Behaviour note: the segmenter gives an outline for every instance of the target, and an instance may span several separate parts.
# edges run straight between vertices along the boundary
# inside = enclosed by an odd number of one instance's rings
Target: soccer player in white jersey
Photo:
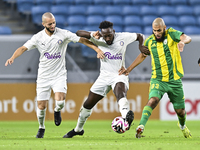
[[[108,21],[104,21],[100,23],[99,27],[101,30],[101,34],[99,31],[95,32],[89,32],[81,30],[76,32],[77,35],[89,39],[96,45],[104,52],[105,58],[101,60],[100,75],[92,86],[88,97],[81,108],[78,120],[76,127],[63,136],[63,138],[71,138],[76,135],[83,135],[84,133],[83,127],[85,122],[92,112],[92,108],[112,89],[116,97],[117,101],[119,105],[119,110],[122,116],[128,123],[130,128],[132,122],[134,118],[134,113],[129,109],[129,105],[128,101],[126,97],[129,87],[128,76],[123,75],[119,75],[119,71],[121,67],[125,67],[125,54],[127,45],[135,41],[139,41],[139,48],[141,52],[145,53],[149,52],[147,48],[143,46],[144,36],[138,33],[131,33],[125,32],[119,33],[115,33],[115,30],[113,28],[113,23]],[[118,127],[116,130],[120,130]]]
[[[28,51],[32,49],[37,48],[40,54],[40,59],[38,71],[37,82],[37,116],[39,124],[39,129],[36,138],[43,138],[45,131],[45,124],[44,126],[45,119],[45,115],[47,104],[51,94],[51,89],[54,91],[55,95],[54,121],[56,126],[59,126],[61,122],[61,115],[60,110],[64,107],[65,103],[65,98],[67,91],[66,78],[67,80],[67,73],[65,63],[65,58],[68,42],[79,42],[84,44],[93,49],[97,52],[97,58],[104,58],[103,52],[87,39],[78,37],[75,33],[69,32],[71,31],[61,29],[56,27],[56,22],[53,14],[48,12],[43,14],[42,19],[42,24],[44,27],[44,29],[36,34],[21,47],[18,48],[14,53],[11,58],[6,61],[5,66],[13,63],[15,58],[19,57],[23,52]]]

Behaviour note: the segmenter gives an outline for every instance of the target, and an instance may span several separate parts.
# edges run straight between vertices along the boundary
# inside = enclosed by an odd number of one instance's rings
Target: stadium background
[[[35,107],[35,100],[36,96],[35,89],[35,82],[37,73],[39,54],[37,50],[26,52],[23,55],[16,59],[13,65],[6,67],[4,65],[6,60],[12,55],[14,51],[31,37],[35,33],[42,29],[40,25],[41,21],[41,15],[48,10],[54,13],[59,27],[75,32],[79,29],[90,30],[98,30],[98,25],[100,21],[107,20],[114,22],[114,28],[116,31],[141,32],[147,36],[151,34],[151,22],[157,17],[163,17],[166,23],[167,27],[172,27],[184,32],[192,37],[192,42],[188,45],[186,45],[183,53],[181,53],[185,74],[183,80],[186,102],[186,108],[189,120],[200,120],[200,95],[198,90],[200,86],[200,69],[197,63],[199,57],[200,35],[200,1],[196,0],[64,0],[62,4],[57,2],[62,0],[47,0],[41,4],[39,0],[30,0],[26,3],[27,0],[0,0],[0,6],[0,72],[0,120],[36,120]],[[66,99],[66,106],[62,112],[63,119],[76,120],[81,106],[88,94],[91,86],[99,74],[99,61],[96,57],[96,54],[90,49],[80,44],[71,43],[68,47],[66,58],[66,64],[68,71],[68,93]],[[139,120],[142,110],[148,99],[148,90],[151,71],[150,58],[148,57],[145,61],[132,71],[129,76],[130,80],[130,87],[127,98],[129,99],[131,109],[135,112],[135,118]],[[90,119],[112,119],[116,116],[120,115],[114,94],[111,91],[94,109]],[[172,120],[176,119],[172,108],[166,95],[165,95],[160,104],[149,119]],[[126,66],[129,66],[139,53],[137,42],[129,44],[126,55]],[[49,102],[46,119],[53,120],[54,99],[53,101],[53,95]]]

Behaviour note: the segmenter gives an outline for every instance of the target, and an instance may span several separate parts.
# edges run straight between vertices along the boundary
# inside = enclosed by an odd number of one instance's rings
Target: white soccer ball
[[[114,132],[115,131],[117,133],[121,133],[119,134],[123,133],[128,130],[129,126],[128,122],[123,119],[123,118],[119,116],[119,117],[114,118],[114,120],[112,122],[111,126]]]

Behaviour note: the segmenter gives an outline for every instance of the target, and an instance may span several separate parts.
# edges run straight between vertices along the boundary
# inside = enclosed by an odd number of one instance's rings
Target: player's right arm
[[[89,39],[91,38],[90,34],[92,34],[90,32],[83,30],[78,30],[76,33],[77,36],[82,37]]]
[[[6,67],[9,63],[11,65],[14,61],[14,59],[18,57],[24,53],[28,48],[24,47],[26,46],[22,46],[18,48],[13,54],[11,58],[10,58],[6,61],[5,65]]]
[[[78,30],[76,33],[77,36],[83,37],[89,39],[91,38],[91,32],[86,31],[82,30]],[[102,36],[99,31],[95,31],[97,32],[92,32],[92,37],[96,38],[94,39],[99,39],[101,36],[102,38]]]
[[[129,75],[130,72],[137,66],[142,62],[144,61],[144,59],[148,56],[144,55],[146,54],[140,53],[130,66],[126,69],[123,67],[119,70],[119,75],[123,74],[128,75]]]

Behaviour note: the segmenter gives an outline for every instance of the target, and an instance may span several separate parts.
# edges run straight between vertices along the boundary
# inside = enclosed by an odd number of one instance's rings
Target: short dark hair
[[[113,28],[113,23],[108,21],[102,21],[99,26],[100,29]]]

